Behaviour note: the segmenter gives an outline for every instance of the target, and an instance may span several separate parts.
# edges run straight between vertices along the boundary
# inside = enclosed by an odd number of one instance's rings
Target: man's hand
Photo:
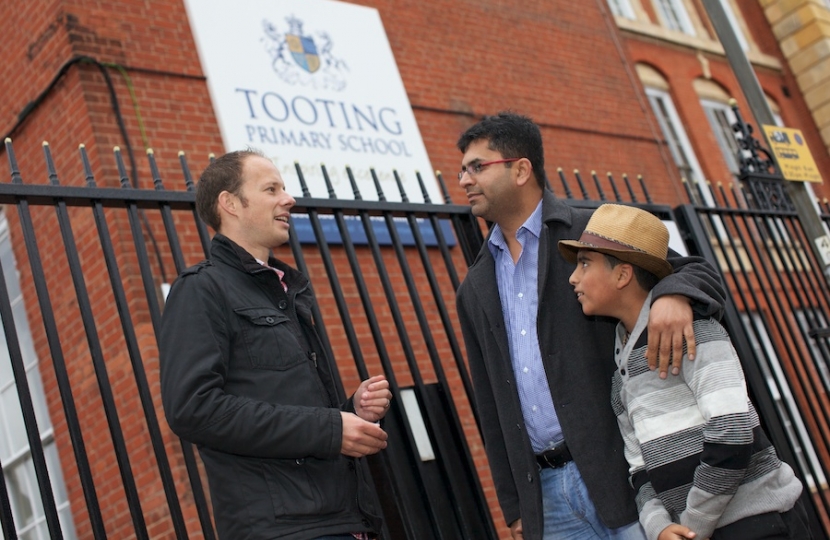
[[[341,411],[342,425],[342,430],[341,453],[347,456],[356,458],[374,454],[387,447],[387,433],[378,425],[364,420],[352,413]]]
[[[384,375],[378,375],[363,381],[358,388],[354,395],[353,401],[356,414],[361,418],[370,422],[376,422],[383,418],[388,411],[392,398],[392,394],[389,388],[389,384]]]
[[[689,528],[679,524],[673,523],[662,530],[658,537],[658,540],[679,540],[694,539],[697,535]]]
[[[649,316],[648,327],[648,343],[646,355],[650,369],[653,370],[659,366],[659,375],[662,380],[666,378],[670,361],[673,367],[672,374],[678,375],[682,361],[684,339],[686,343],[689,360],[694,360],[695,354],[695,343],[693,327],[693,314],[689,299],[681,295],[668,295],[659,298],[652,304]]]
[[[517,520],[513,522],[510,526],[510,530],[511,534],[513,540],[523,540],[523,531],[522,526],[521,519],[517,519]]]

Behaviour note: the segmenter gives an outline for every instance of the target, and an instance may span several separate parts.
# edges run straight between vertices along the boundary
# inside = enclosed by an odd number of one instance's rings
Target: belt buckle
[[[548,466],[554,469],[560,468],[568,462],[564,458],[564,453],[565,443],[562,444],[550,449],[545,452],[543,452],[541,456]]]
[[[545,453],[542,456],[545,462],[553,469],[560,468],[563,464],[560,459],[556,458],[552,459],[548,452],[552,452],[553,448],[552,450]]]

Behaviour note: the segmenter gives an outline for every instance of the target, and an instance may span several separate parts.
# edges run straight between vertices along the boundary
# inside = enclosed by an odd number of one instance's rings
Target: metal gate
[[[12,373],[0,373],[0,413],[15,403],[20,411],[20,450],[0,443],[0,522],[5,538],[215,538],[202,471],[194,449],[171,434],[160,418],[156,337],[166,288],[179,271],[205,257],[210,235],[194,212],[193,182],[184,156],[179,156],[185,191],[166,191],[153,154],[147,156],[154,189],[138,189],[116,148],[117,179],[97,186],[86,150],[79,150],[84,186],[61,186],[48,145],[44,148],[49,185],[24,183],[10,143],[5,144],[12,183],[0,183],[0,203],[6,205],[10,228],[24,240],[14,244],[22,292],[10,292],[15,260],[0,247],[0,313]],[[372,373],[385,373],[396,397],[385,424],[391,440],[386,451],[368,460],[384,513],[386,539],[495,539],[497,535],[490,510],[496,503],[472,406],[469,378],[454,327],[454,295],[461,274],[483,244],[482,230],[467,208],[444,202],[412,202],[397,181],[401,202],[386,202],[381,183],[375,179],[377,201],[364,201],[353,182],[354,200],[298,198],[290,245],[276,254],[309,275],[318,297],[323,338],[338,364],[341,393]],[[610,186],[612,200],[639,204],[667,220],[674,216],[690,250],[720,266],[731,294],[724,319],[743,362],[751,393],[768,433],[784,459],[795,466],[804,480],[816,537],[829,530],[828,473],[830,355],[830,291],[809,249],[795,212],[787,209],[751,209],[740,192],[717,192],[720,208],[686,205],[675,210],[654,204],[640,178],[639,198],[627,177],[623,177],[623,196],[611,175],[604,183],[592,172],[589,183],[574,175],[582,200],[576,200],[561,169],[556,191],[574,205],[594,207],[607,199],[603,185]],[[29,316],[21,312],[20,295],[28,301]]]
[[[764,426],[780,456],[797,470],[805,485],[805,498],[816,538],[824,538],[830,532],[828,488],[828,409],[827,391],[830,386],[830,347],[829,336],[830,293],[820,265],[815,261],[806,236],[794,210],[764,210],[747,208],[742,191],[719,189],[718,198],[722,206],[717,208],[686,205],[676,210],[680,225],[689,235],[687,242],[693,251],[720,267],[726,283],[729,297],[723,319],[742,362],[751,396]]]
[[[194,212],[193,182],[184,156],[180,156],[184,191],[166,191],[153,154],[147,155],[155,189],[134,189],[119,149],[115,150],[119,187],[98,187],[86,150],[81,147],[79,164],[86,186],[61,186],[49,147],[44,148],[49,185],[24,184],[10,141],[6,147],[12,182],[0,184],[0,202],[6,204],[11,229],[22,233],[23,241],[16,253],[24,296],[30,305],[28,321],[43,321],[42,329],[32,322],[32,347],[22,346],[19,327],[26,317],[14,312],[6,282],[0,278],[0,311],[13,377],[0,408],[19,404],[25,435],[0,475],[0,522],[5,538],[177,538],[215,538],[200,463],[191,445],[175,438],[161,420],[156,343],[165,290],[178,272],[204,258],[209,246],[209,233]],[[327,347],[338,361],[340,394],[371,374],[385,373],[396,398],[384,424],[390,438],[388,450],[368,460],[385,516],[385,539],[495,539],[496,533],[479,476],[483,453],[469,399],[470,383],[452,323],[458,275],[482,244],[482,230],[465,205],[424,202],[387,202],[376,178],[377,201],[363,201],[354,181],[355,200],[313,199],[305,188],[295,207],[295,231],[286,252],[276,254],[310,276],[321,306],[315,316]],[[37,400],[46,400],[54,429],[43,427],[45,415]],[[0,272],[14,274],[13,259],[0,257]]]

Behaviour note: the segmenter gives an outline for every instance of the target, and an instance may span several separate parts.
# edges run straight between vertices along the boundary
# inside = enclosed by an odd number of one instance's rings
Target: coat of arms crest
[[[282,34],[278,27],[267,20],[262,21],[265,35],[263,41],[272,59],[272,66],[276,74],[287,83],[308,86],[318,89],[342,90],[346,85],[344,74],[348,69],[346,63],[332,54],[333,43],[327,32],[318,32],[316,38],[303,32],[303,21],[291,15],[285,19],[288,24],[288,30]]]

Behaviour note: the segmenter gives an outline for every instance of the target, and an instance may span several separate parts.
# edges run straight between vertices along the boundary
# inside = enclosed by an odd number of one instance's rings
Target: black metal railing
[[[118,148],[113,153],[119,188],[99,187],[85,147],[78,149],[85,185],[61,186],[49,146],[43,148],[49,184],[35,184],[24,181],[10,140],[5,146],[12,182],[0,184],[0,203],[18,210],[11,229],[22,234],[22,256],[29,262],[23,301],[37,302],[34,330],[39,355],[52,361],[45,385],[58,391],[63,432],[55,440],[69,442],[76,475],[67,475],[69,499],[79,533],[97,538],[128,536],[151,538],[160,527],[170,536],[214,538],[207,494],[193,446],[174,437],[158,415],[156,338],[163,306],[161,286],[169,280],[166,269],[171,263],[177,274],[209,253],[210,234],[195,212],[193,178],[184,154],[178,154],[184,190],[167,190],[152,150],[146,157],[154,189],[135,189]],[[329,198],[311,198],[298,166],[303,196],[297,199],[287,259],[309,276],[321,302],[314,314],[328,349],[338,360],[337,382],[344,397],[342,373],[357,381],[379,368],[387,377],[395,395],[411,395],[413,400],[395,400],[385,425],[391,439],[388,450],[368,460],[386,519],[385,538],[497,538],[477,463],[483,457],[469,376],[455,327],[453,298],[462,276],[485,241],[481,225],[465,205],[453,205],[440,172],[437,177],[444,200],[437,204],[430,200],[422,178],[417,175],[423,202],[412,202],[395,174],[401,202],[388,202],[375,175],[373,200],[365,200],[348,169],[354,199],[337,199],[323,167]],[[45,523],[52,538],[64,538],[6,285],[0,279],[0,309]],[[616,202],[652,202],[641,176],[636,190],[625,174],[620,185],[609,172],[603,179],[592,171],[590,186],[576,170],[573,178],[583,199],[574,199],[567,177],[560,168],[554,190],[574,205],[594,207],[610,193]],[[0,475],[0,522],[7,538],[16,538],[13,503],[4,476]],[[78,381],[82,372],[94,377],[98,407],[90,407],[89,388]],[[124,505],[130,517],[128,525],[113,515],[113,499]],[[60,246],[66,259],[65,272],[54,272],[55,247]],[[105,436],[89,431],[100,415],[107,428]],[[116,466],[102,474],[100,462],[113,458]],[[48,264],[40,257],[43,243],[49,246]],[[147,476],[152,468],[152,481],[138,484],[136,476]],[[53,220],[42,215],[47,207],[55,208]],[[118,334],[117,355],[112,348],[112,333]],[[120,382],[126,372],[132,377],[129,387]],[[97,234],[84,234],[91,225]],[[60,442],[63,455],[70,449]]]
[[[743,365],[749,391],[765,429],[781,457],[795,469],[805,486],[804,496],[814,536],[819,539],[830,534],[830,493],[827,480],[830,476],[830,401],[826,398],[830,385],[830,315],[830,292],[822,272],[823,265],[817,262],[796,211],[785,195],[782,178],[764,160],[761,165],[748,166],[740,183],[726,189],[723,185],[709,186],[713,206],[687,204],[675,210],[679,226],[685,235],[692,254],[703,256],[721,269],[729,293],[723,320]],[[702,200],[689,193],[690,200]]]
[[[159,416],[155,339],[163,306],[161,286],[168,281],[167,266],[178,272],[207,255],[211,236],[195,213],[193,180],[185,155],[178,155],[183,190],[167,190],[154,154],[148,153],[147,163],[154,189],[135,189],[128,176],[119,149],[113,153],[120,188],[98,187],[86,149],[78,151],[85,185],[61,186],[49,147],[43,146],[48,184],[25,183],[10,142],[5,143],[12,181],[0,184],[0,198],[18,241],[15,253],[27,269],[21,272],[39,354],[52,368],[42,370],[46,387],[56,392],[50,414],[61,418],[55,435],[61,455],[76,474],[66,474],[75,524],[81,535],[96,538],[169,536],[214,538],[209,505],[198,458],[191,445],[174,437]],[[385,517],[384,538],[497,538],[490,510],[497,502],[486,497],[488,477],[475,466],[483,456],[465,357],[457,337],[453,299],[461,278],[484,244],[483,229],[466,205],[454,205],[439,172],[437,176],[444,201],[431,202],[419,176],[422,202],[411,202],[399,180],[396,184],[402,202],[388,202],[377,179],[367,201],[348,170],[354,198],[338,200],[328,184],[329,198],[311,198],[304,182],[295,209],[293,233],[283,258],[309,276],[320,301],[314,314],[327,347],[337,360],[339,391],[374,372],[385,373],[396,396],[412,396],[394,400],[385,425],[390,435],[389,449],[368,461]],[[711,189],[718,208],[689,204],[676,209],[654,204],[643,179],[591,173],[587,183],[577,170],[570,179],[559,168],[549,186],[570,205],[593,208],[607,200],[636,204],[677,223],[692,253],[703,255],[720,267],[732,295],[724,319],[744,364],[750,391],[773,443],[806,482],[814,531],[824,536],[830,512],[826,482],[830,460],[830,406],[826,397],[830,379],[830,293],[792,210],[749,208],[759,196],[738,190]],[[64,537],[6,282],[0,280],[0,312],[25,430],[43,516],[51,537]],[[7,538],[16,538],[14,503],[4,469],[0,479],[0,523]],[[89,425],[106,425],[106,433],[93,433]],[[59,250],[66,267],[55,271]]]
[[[210,234],[195,214],[192,176],[183,154],[179,156],[186,191],[166,191],[153,152],[147,154],[154,190],[133,189],[119,149],[114,152],[121,188],[98,188],[84,147],[79,150],[86,186],[61,186],[48,144],[44,148],[49,185],[28,184],[23,181],[11,142],[5,144],[12,182],[0,184],[0,203],[17,208],[17,225],[21,232],[42,327],[34,330],[46,342],[37,352],[51,359],[60,403],[78,477],[67,478],[71,493],[83,493],[82,499],[70,497],[76,520],[89,521],[78,528],[97,538],[128,535],[149,539],[152,526],[157,526],[159,510],[147,509],[147,488],[136,484],[136,474],[146,474],[146,460],[136,470],[135,449],[128,446],[125,433],[136,429],[119,409],[111,364],[99,337],[119,325],[133,380],[134,402],[142,412],[142,423],[160,491],[164,496],[163,518],[178,539],[197,533],[213,539],[210,513],[197,459],[190,444],[181,441],[179,453],[170,448],[171,435],[157,418],[155,380],[147,375],[148,367],[155,372],[156,353],[136,329],[136,318],[149,319],[152,339],[158,334],[162,305],[159,289],[165,263],[172,260],[177,274],[207,253]],[[469,379],[446,301],[459,285],[458,273],[482,244],[482,230],[466,206],[409,202],[399,181],[402,203],[387,202],[376,181],[378,201],[364,201],[353,182],[355,200],[326,199],[298,198],[295,210],[308,219],[315,239],[311,250],[293,233],[290,245],[295,264],[310,276],[315,287],[324,288],[307,261],[311,257],[324,267],[330,296],[340,315],[334,323],[328,313],[314,313],[330,351],[348,349],[359,379],[370,374],[365,350],[375,345],[369,356],[378,361],[397,395],[409,385],[415,394],[415,411],[395,402],[386,426],[398,450],[380,454],[371,464],[388,518],[385,538],[496,538],[495,529],[455,402],[469,402]],[[62,538],[63,534],[7,292],[0,283],[0,308],[43,513],[51,537]],[[116,493],[125,500],[131,523],[128,531],[112,528],[112,481],[102,481],[90,456],[104,452],[100,445],[110,446],[120,481]],[[72,218],[85,207],[91,211],[106,271],[91,272],[94,261],[82,261]],[[57,286],[62,292],[71,286],[87,350],[60,338],[77,320],[50,300]],[[39,246],[45,239],[60,237],[67,263],[64,283],[44,268]],[[77,404],[77,373],[91,366],[102,408],[94,410]],[[92,277],[98,290],[107,273],[112,304],[118,320],[101,323],[100,307],[91,302],[87,282]],[[16,538],[13,505],[4,477],[0,477],[0,521],[7,538]],[[409,416],[421,416],[436,459],[421,460]],[[382,326],[373,292],[375,278],[381,283],[385,298],[384,311],[394,322],[396,337]],[[109,439],[105,443],[82,427],[98,414],[104,415]],[[358,249],[345,222],[360,219],[366,238]],[[44,226],[42,217],[32,218],[32,207],[55,207],[56,222]],[[332,216],[339,232],[339,246],[331,250],[326,239],[330,222],[320,216]],[[363,312],[357,311],[347,296],[345,280],[357,288]],[[180,234],[198,237],[198,248],[183,248]],[[367,248],[372,254],[371,280],[366,278],[367,259],[358,253]],[[184,484],[171,463],[184,463],[188,481]],[[413,239],[408,243],[399,237],[403,217]],[[385,255],[393,251],[399,268],[390,272]],[[375,233],[384,227],[392,242],[380,242]],[[129,229],[131,247],[125,250],[121,233]],[[395,280],[404,282],[408,298],[404,301]],[[125,285],[140,278],[139,294]],[[429,370],[424,371],[420,348],[426,350]],[[124,276],[124,259],[129,259],[130,275]],[[198,528],[186,517],[196,511]],[[410,336],[414,314],[418,337]],[[453,226],[447,239],[444,225],[448,220]],[[112,230],[113,211],[121,228]],[[367,341],[360,331],[367,328],[373,339]],[[389,342],[401,349],[390,354]],[[348,347],[331,345],[346,340]],[[461,244],[464,254],[452,247]],[[404,371],[396,358],[403,357]]]

